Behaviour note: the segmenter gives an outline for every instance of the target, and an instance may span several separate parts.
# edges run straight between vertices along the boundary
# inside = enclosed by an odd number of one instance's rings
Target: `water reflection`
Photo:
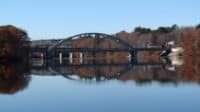
[[[21,90],[23,90],[27,87],[29,82],[31,78],[32,77],[28,74],[30,74],[29,70],[30,71],[29,65],[24,63],[18,63],[20,62],[12,63],[8,62],[6,63],[1,63],[0,66],[0,93],[9,94],[13,94]]]
[[[177,85],[180,83],[193,83],[200,84],[200,74],[187,75],[187,77],[182,73],[181,69],[183,62],[182,57],[170,58],[161,58],[149,57],[144,59],[138,59],[132,63],[128,63],[127,59],[123,58],[113,59],[114,61],[106,61],[102,58],[103,59],[89,59],[85,60],[80,63],[75,58],[72,65],[68,59],[62,60],[62,64],[58,59],[50,60],[32,59],[31,63],[26,64],[22,63],[0,63],[0,93],[8,94],[12,94],[24,89],[28,86],[32,76],[38,75],[39,76],[58,76],[62,75],[65,79],[84,82],[102,82],[112,80],[117,80],[123,82],[132,81],[139,85],[148,84],[155,81],[164,84],[173,84]]]

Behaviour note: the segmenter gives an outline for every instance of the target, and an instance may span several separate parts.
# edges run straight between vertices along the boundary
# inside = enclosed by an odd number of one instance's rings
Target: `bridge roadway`
[[[54,52],[56,51],[57,52],[132,52],[147,51],[168,51],[171,49],[167,48],[135,48],[131,49],[123,48],[109,48],[103,49],[105,48],[56,48]],[[32,52],[48,52],[48,48],[32,48],[32,50],[31,48]]]
[[[146,62],[148,63],[142,62],[139,62],[135,63],[119,63],[105,64],[106,63],[98,64],[54,64],[56,63],[52,64],[48,64],[45,66],[39,66],[35,65],[37,66],[32,66],[32,68],[36,69],[40,69],[49,67],[50,65],[50,67],[54,66],[59,67],[106,67],[110,66],[115,67],[119,67],[124,66],[124,67],[128,66],[126,67],[131,66],[163,66],[166,64],[164,63],[152,63]]]

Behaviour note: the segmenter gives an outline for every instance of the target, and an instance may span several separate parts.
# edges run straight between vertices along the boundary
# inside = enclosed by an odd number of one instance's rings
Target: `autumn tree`
[[[17,92],[25,89],[28,85],[31,79],[30,75],[29,74],[29,65],[23,64],[20,62],[10,62],[12,63],[7,62],[5,63],[1,63],[0,66],[0,94],[13,94],[17,93]]]
[[[8,26],[1,26],[0,29],[0,58],[5,60],[12,59],[24,59],[28,58],[29,52],[29,40],[28,35],[25,31],[20,29],[16,27],[11,25],[6,25]]]

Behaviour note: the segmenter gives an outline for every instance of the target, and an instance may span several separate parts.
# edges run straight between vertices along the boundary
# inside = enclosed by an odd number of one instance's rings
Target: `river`
[[[182,63],[180,58],[175,59],[175,63],[169,59],[160,59],[150,58],[142,62],[137,61],[134,63],[126,63],[129,61],[121,61],[117,60],[117,63],[113,63],[116,61],[108,61],[98,59],[91,61],[83,61],[83,63],[73,64],[68,64],[71,62],[66,60],[61,62],[57,59],[53,60],[32,60],[30,65],[19,63],[8,63],[0,64],[1,75],[0,80],[0,97],[1,101],[0,103],[2,112],[35,112],[39,111],[48,112],[65,112],[67,111],[74,112],[131,112],[135,111],[140,112],[146,111],[161,112],[177,111],[184,112],[188,111],[199,112],[200,92],[200,77],[197,73],[190,77],[185,77],[181,72],[180,68]]]

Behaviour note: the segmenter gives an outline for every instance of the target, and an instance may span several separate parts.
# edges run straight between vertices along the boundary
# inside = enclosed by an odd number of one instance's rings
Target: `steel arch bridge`
[[[100,39],[105,38],[111,40],[115,42],[123,45],[127,50],[131,50],[135,49],[135,47],[127,42],[123,40],[118,37],[115,36],[102,33],[84,33],[76,35],[75,35],[62,40],[49,47],[48,50],[49,53],[53,52],[56,48],[57,50],[57,47],[63,43],[68,42],[66,41],[71,41],[75,39],[87,37],[90,37],[96,39]],[[87,50],[89,49],[84,49]],[[83,52],[83,49],[82,50]]]
[[[76,35],[75,35],[61,40],[50,46],[46,48],[32,48],[32,53],[35,52],[45,53],[44,54],[44,58],[48,59],[52,59],[55,53],[58,52],[62,53],[67,52],[126,52],[130,53],[131,59],[137,57],[137,53],[140,51],[165,51],[163,56],[164,56],[171,52],[171,49],[166,47],[155,47],[139,48],[120,38],[115,36],[102,33],[84,33]],[[108,39],[114,42],[122,45],[124,47],[122,48],[59,48],[63,43],[68,42],[72,42],[74,40],[81,38],[88,38],[86,37],[97,39]]]

